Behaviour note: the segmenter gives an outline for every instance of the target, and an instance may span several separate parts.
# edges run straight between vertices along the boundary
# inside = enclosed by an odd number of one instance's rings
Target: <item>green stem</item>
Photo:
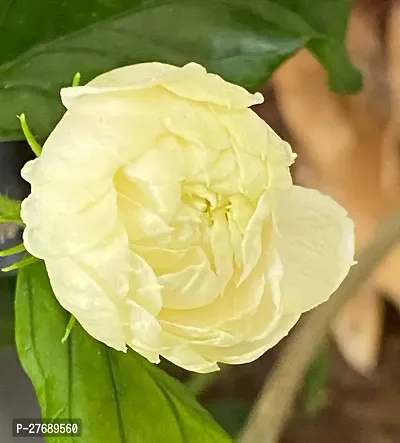
[[[18,117],[20,121],[22,130],[27,141],[32,150],[37,157],[39,157],[42,151],[42,147],[40,145],[36,140],[31,132],[27,123],[25,114],[23,113]]]

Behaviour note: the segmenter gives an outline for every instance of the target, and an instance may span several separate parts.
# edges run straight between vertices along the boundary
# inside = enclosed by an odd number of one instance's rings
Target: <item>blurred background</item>
[[[295,183],[319,189],[332,196],[348,210],[356,225],[356,240],[358,251],[370,241],[379,223],[400,205],[400,2],[396,0],[357,0],[354,5],[349,25],[348,48],[352,61],[363,71],[365,84],[362,92],[354,96],[339,96],[330,92],[325,71],[306,51],[302,51],[279,69],[272,80],[264,89],[265,103],[254,110],[283,138],[289,141],[299,156],[293,171]],[[302,443],[313,441],[320,443],[400,443],[400,273],[400,251],[394,250],[358,294],[354,295],[333,322],[331,336],[311,366],[291,419],[281,440],[285,443]],[[270,369],[285,344],[285,340],[256,362],[226,370],[216,379],[209,378],[198,398],[233,436],[238,432]],[[0,333],[0,443],[16,442],[11,436],[11,418],[36,417],[40,415],[30,383],[18,363],[12,337],[8,332]],[[29,190],[19,175],[20,167],[32,156],[25,143],[5,143],[0,146],[0,192],[21,200]],[[0,277],[0,319],[12,309],[13,276]],[[5,248],[17,243],[21,233],[13,228],[0,226]],[[188,374],[166,364],[166,369],[182,380],[188,380]],[[10,263],[0,259],[0,268]],[[25,438],[25,443],[41,441]]]

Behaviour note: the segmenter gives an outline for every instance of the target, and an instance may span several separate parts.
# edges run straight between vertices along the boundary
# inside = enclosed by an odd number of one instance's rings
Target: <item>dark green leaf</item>
[[[51,289],[43,262],[38,262],[20,271],[17,284],[16,303],[16,342],[22,365],[30,377],[36,390],[44,418],[81,418],[83,422],[83,434],[79,442],[85,443],[230,443],[230,439],[180,382],[172,378],[155,366],[133,352],[126,354],[113,350],[91,338],[77,323],[65,344],[61,343],[69,317],[57,302]],[[74,443],[75,439],[65,439],[49,438],[49,442]]]
[[[230,400],[225,399],[221,401],[205,405],[205,406],[219,424],[233,437],[237,437],[239,434],[246,421],[251,409],[251,403],[234,399]]]
[[[314,416],[323,408],[326,398],[326,388],[330,373],[330,349],[329,344],[324,344],[311,364],[307,374],[305,378],[303,390],[305,398],[305,411],[307,415]]]
[[[0,31],[4,37],[0,42],[0,140],[18,139],[22,137],[16,115],[25,112],[32,131],[42,139],[47,136],[64,112],[59,99],[60,88],[71,84],[74,74],[79,71],[85,83],[102,72],[121,66],[140,62],[159,61],[178,65],[197,60],[211,71],[219,74],[227,79],[253,90],[261,86],[278,66],[302,47],[307,46],[329,70],[331,85],[338,91],[354,92],[361,87],[361,76],[347,58],[344,43],[345,31],[351,0],[250,0],[71,0],[65,1],[43,0],[0,0]]]
[[[14,341],[14,303],[15,281],[15,277],[0,277],[0,347],[13,345]]]

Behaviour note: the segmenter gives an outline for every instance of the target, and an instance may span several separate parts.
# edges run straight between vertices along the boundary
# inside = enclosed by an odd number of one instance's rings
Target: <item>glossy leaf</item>
[[[33,382],[44,418],[81,418],[83,423],[81,443],[162,443],[166,442],[181,443],[230,443],[230,439],[206,410],[202,408],[182,384],[132,351],[127,354],[113,350],[93,339],[77,324],[73,328],[67,341],[61,343],[70,316],[60,307],[51,289],[43,262],[38,262],[19,271],[16,295],[16,341],[21,363]],[[48,438],[49,443],[74,443],[75,438]]]
[[[43,140],[54,127],[64,111],[59,99],[60,87],[69,86],[75,73],[81,72],[83,84],[102,72],[124,65],[142,62],[158,61],[179,65],[195,60],[229,80],[253,90],[263,85],[277,67],[300,48],[307,46],[329,70],[331,84],[336,91],[356,92],[361,86],[361,74],[349,63],[344,44],[345,31],[351,0],[251,0],[71,0],[65,1],[43,0],[22,0],[18,1],[0,0],[0,34],[8,36],[0,42],[0,140],[20,139],[23,135],[15,116],[24,113],[33,132]]]

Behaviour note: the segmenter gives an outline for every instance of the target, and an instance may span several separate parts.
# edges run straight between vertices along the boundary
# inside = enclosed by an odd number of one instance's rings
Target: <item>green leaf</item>
[[[5,278],[0,278],[0,347],[5,346],[9,346],[14,344],[14,296],[16,280],[15,277],[7,277]]]
[[[326,387],[328,383],[330,372],[330,348],[328,342],[321,347],[321,348],[311,364],[305,378],[303,389],[305,399],[305,403],[304,407],[306,414],[312,417],[316,415],[324,406],[326,398]]]
[[[181,383],[169,376],[157,367],[133,352],[124,353],[113,350],[92,338],[76,323],[65,343],[61,343],[70,316],[59,305],[52,291],[43,262],[38,262],[19,272],[16,295],[16,341],[21,363],[33,382],[42,410],[43,418],[81,418],[83,423],[81,443],[231,443],[230,438],[213,420],[208,412],[202,408]],[[74,443],[75,439],[48,438],[49,443]]]
[[[252,406],[250,402],[243,401],[235,399],[230,400],[228,399],[223,399],[225,400],[207,404],[205,406],[219,424],[233,437],[237,437],[244,425],[249,415]]]
[[[158,61],[179,65],[192,61],[200,62],[210,71],[221,75],[231,81],[253,90],[263,85],[277,67],[302,47],[307,46],[329,70],[331,84],[337,92],[356,92],[361,86],[361,76],[348,60],[344,43],[346,26],[351,0],[167,0],[72,0],[57,2],[53,0],[19,1],[0,0],[0,33],[8,38],[0,40],[0,103],[0,140],[12,140],[22,138],[22,133],[15,116],[25,112],[33,132],[42,140],[50,133],[64,111],[59,98],[60,87],[70,86],[74,74],[79,71],[85,83],[103,72],[120,66],[142,62]]]
[[[24,224],[23,223],[20,216],[21,206],[21,202],[12,199],[0,193],[0,223],[8,222],[12,222],[20,224]],[[0,114],[2,111],[2,107],[0,107]]]

